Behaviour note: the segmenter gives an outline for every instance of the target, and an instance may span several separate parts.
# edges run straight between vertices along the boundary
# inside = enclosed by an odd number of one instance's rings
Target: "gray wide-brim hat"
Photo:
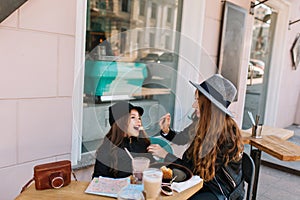
[[[109,124],[112,126],[113,123],[122,117],[128,114],[132,110],[134,109],[138,111],[139,115],[142,116],[144,112],[143,108],[138,106],[135,106],[130,103],[126,101],[120,101],[109,107]]]
[[[237,91],[234,85],[228,80],[221,75],[219,74],[215,74],[209,78],[201,83],[197,84],[191,81],[189,81],[193,86],[197,88],[199,92],[200,92],[204,95],[216,106],[222,111],[227,114],[231,117],[233,117],[233,115],[228,109],[229,105],[232,103],[235,98]]]

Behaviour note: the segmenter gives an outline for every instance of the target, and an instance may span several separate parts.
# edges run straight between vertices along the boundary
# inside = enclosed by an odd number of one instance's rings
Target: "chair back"
[[[170,146],[170,142],[161,137],[150,137],[150,140],[151,144],[158,144],[163,148],[169,153],[173,154],[173,149],[171,145]],[[160,162],[163,162],[163,159],[156,159]]]
[[[251,200],[252,196],[252,191],[253,187],[254,179],[255,166],[253,161],[252,159],[249,155],[244,152],[243,154],[242,161],[242,169],[243,175],[245,182],[247,182],[248,187],[247,188],[247,193],[246,200]]]

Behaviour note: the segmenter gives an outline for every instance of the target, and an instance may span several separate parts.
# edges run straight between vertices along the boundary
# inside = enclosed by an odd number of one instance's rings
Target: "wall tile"
[[[222,15],[223,3],[220,2],[220,0],[208,0],[210,1],[206,1],[205,16],[209,18],[215,19],[216,20],[220,20]]]
[[[6,48],[0,48],[1,61],[0,70],[0,98],[24,98],[52,96],[56,96],[57,84],[57,40],[56,36],[28,31],[6,30],[0,30],[0,46],[4,46]]]
[[[16,164],[17,160],[17,114],[17,103],[16,101],[12,101],[0,100],[0,123],[1,121],[0,130],[1,139],[0,142],[0,167],[8,166],[14,164]]]
[[[74,52],[75,46],[75,41],[73,37],[64,36],[60,36],[59,39],[59,44],[58,63],[59,61],[58,67],[59,65],[58,72],[58,95],[61,96],[72,96],[74,84],[74,70],[75,50]]]
[[[71,98],[56,98],[54,99],[26,100],[20,102],[19,109],[19,133],[18,148],[19,162],[25,162],[52,156],[66,154],[71,152],[72,121]]]
[[[33,167],[36,165],[48,162],[52,162],[56,160],[53,158],[47,158],[49,159],[38,160],[40,161],[29,162],[27,163],[5,168],[0,169],[0,175],[2,183],[6,183],[5,184],[1,184],[0,191],[1,196],[1,200],[10,200],[15,199],[15,198],[20,192],[22,188],[33,176]]]
[[[76,2],[78,1],[70,0],[30,0],[25,5],[20,8],[20,26],[21,28],[37,30],[64,34],[75,35],[76,19]]]
[[[248,11],[249,11],[250,5],[250,0],[241,0],[243,1],[239,0],[229,0],[230,2],[234,4],[247,10]]]
[[[216,63],[216,58],[209,55],[208,55],[206,51],[203,51],[201,55],[201,62],[199,66],[199,71],[204,75],[202,75],[205,79],[211,76],[216,73],[217,73],[218,69]]]
[[[63,155],[57,156],[55,161],[66,160],[71,160],[71,154],[65,154]]]
[[[203,36],[204,39],[202,44],[204,49],[205,50],[212,56],[216,56],[218,55],[219,39],[218,41],[219,36],[220,26],[220,21],[209,18],[205,18],[205,22]]]

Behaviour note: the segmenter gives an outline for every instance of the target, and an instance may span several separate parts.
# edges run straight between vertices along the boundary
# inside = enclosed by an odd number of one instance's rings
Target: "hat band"
[[[200,88],[201,87],[213,97],[220,103],[225,107],[228,108],[231,103],[232,102],[224,100],[223,96],[209,84],[205,82],[204,82],[200,84]]]

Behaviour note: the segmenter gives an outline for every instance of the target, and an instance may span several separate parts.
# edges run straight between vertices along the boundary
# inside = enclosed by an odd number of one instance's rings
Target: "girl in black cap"
[[[231,200],[242,200],[244,196],[244,183],[242,177],[242,162],[243,144],[240,130],[236,122],[234,121],[232,113],[227,108],[235,98],[236,90],[235,86],[228,80],[218,74],[216,74],[200,84],[190,82],[196,89],[195,96],[195,100],[192,106],[195,110],[193,123],[181,132],[177,133],[170,128],[170,115],[168,114],[163,118],[160,124],[162,129],[161,136],[177,144],[190,144],[181,159],[167,152],[157,144],[148,147],[149,152],[156,156],[163,158],[167,162],[174,162],[185,166],[192,170],[194,175],[199,175],[204,181],[204,187],[189,199],[222,200],[228,199]]]
[[[147,152],[147,148],[150,144],[150,141],[144,130],[142,130],[142,126],[141,117],[144,111],[143,108],[136,106],[124,101],[121,101],[109,107],[109,122],[111,126],[110,130],[106,135],[102,144],[97,151],[96,156],[96,164],[95,162],[93,177],[98,177],[100,176],[116,178],[121,178],[130,176],[132,173],[132,168],[131,159],[124,149],[127,148],[131,153],[133,157],[146,157],[150,159],[150,162],[153,162],[154,160],[151,154]]]

